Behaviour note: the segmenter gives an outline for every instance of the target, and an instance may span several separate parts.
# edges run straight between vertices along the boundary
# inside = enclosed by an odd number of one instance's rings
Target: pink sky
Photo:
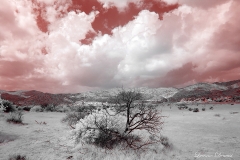
[[[8,0],[1,0],[0,11],[0,90],[36,90],[54,93],[72,93],[104,88],[123,87],[177,87],[202,82],[228,81],[229,80],[240,79],[240,1],[235,0],[108,0]]]

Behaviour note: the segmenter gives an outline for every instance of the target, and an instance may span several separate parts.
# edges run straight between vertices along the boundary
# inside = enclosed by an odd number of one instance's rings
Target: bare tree
[[[115,115],[118,114],[122,114],[126,115],[126,121],[125,132],[124,130],[125,135],[130,135],[133,131],[140,130],[145,130],[149,132],[152,135],[156,136],[156,134],[160,133],[163,123],[162,117],[159,112],[154,105],[150,104],[147,104],[144,95],[138,91],[134,90],[127,90],[121,89],[117,95],[113,97],[112,96],[110,102],[115,110]],[[158,142],[157,138],[155,140],[150,142],[150,141],[140,144],[142,145],[137,145],[135,144],[135,140],[131,139],[131,141],[127,141],[128,145],[133,148],[137,149],[152,143]]]
[[[150,104],[146,103],[145,97],[141,92],[134,90],[127,90],[121,89],[115,96],[111,96],[109,101],[110,107],[105,107],[103,111],[96,112],[89,115],[91,117],[87,117],[86,121],[82,120],[78,122],[81,126],[76,135],[78,141],[79,139],[86,137],[86,141],[84,142],[91,143],[106,148],[111,148],[115,145],[122,143],[127,145],[125,146],[135,149],[142,149],[151,144],[161,142],[161,138],[162,137],[158,136],[162,128],[163,123],[162,117],[156,107]],[[137,135],[135,131],[145,131],[149,133],[147,138],[143,138],[139,135]],[[95,131],[97,131],[97,135],[96,136]],[[93,134],[87,134],[89,133],[95,133]]]

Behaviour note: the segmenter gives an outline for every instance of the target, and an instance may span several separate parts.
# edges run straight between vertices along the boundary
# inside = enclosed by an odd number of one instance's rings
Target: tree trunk
[[[127,121],[126,123],[125,134],[129,129],[130,123],[129,125],[130,121],[130,106],[131,105],[127,104]]]

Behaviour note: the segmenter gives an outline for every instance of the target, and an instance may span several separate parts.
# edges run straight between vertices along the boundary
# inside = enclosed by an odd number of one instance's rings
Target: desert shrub
[[[73,130],[73,135],[77,143],[81,142],[90,144],[94,144],[101,147],[105,147],[109,148],[113,147],[113,145],[117,144],[120,140],[121,135],[124,133],[125,121],[125,117],[120,115],[115,116],[111,116],[107,114],[103,109],[92,114],[90,114],[83,119],[82,119],[76,124],[76,128],[77,129]]]
[[[216,114],[213,116],[220,117],[220,114]]]
[[[190,108],[187,110],[191,111],[194,109]]]
[[[208,109],[212,110],[215,108],[211,107]]]
[[[205,108],[202,108],[202,111],[205,111]]]
[[[69,107],[65,106],[56,106],[55,109],[56,112],[70,112],[71,110]]]
[[[157,140],[158,136],[155,136],[160,133],[163,124],[162,117],[157,109],[155,105],[152,105],[145,102],[142,94],[134,90],[125,91],[123,88],[117,95],[110,98],[108,102],[112,103],[111,108],[105,107],[101,110],[92,109],[90,114],[89,114],[82,119],[77,122],[76,127],[73,131],[73,136],[77,144],[78,143],[83,142],[81,143],[93,144],[105,148],[112,148],[116,145],[122,143],[128,147],[135,149],[139,149],[148,148],[145,146],[155,143],[157,143],[161,140]],[[154,135],[155,138],[151,139],[149,135]],[[83,110],[80,112],[84,112]]]
[[[31,107],[26,106],[21,109],[25,111],[30,111],[31,109]]]
[[[182,104],[177,104],[178,106],[179,111],[180,110],[184,109],[188,109],[188,106],[186,104],[180,103]]]
[[[84,117],[87,115],[81,112],[70,112],[66,114],[66,115],[62,120],[62,122],[67,122],[69,126],[70,124],[71,126],[76,124],[79,120],[84,118]]]
[[[27,160],[27,158],[24,154],[24,156],[19,154],[15,155],[10,155],[8,160]]]
[[[78,121],[75,128],[72,133],[76,143],[81,143],[79,142],[90,144],[92,144],[99,147],[111,149],[118,145],[123,144],[124,146],[137,149],[141,147],[152,143],[150,141],[144,142],[141,137],[133,132],[125,132],[126,130],[126,116],[125,116],[121,114],[117,114],[114,116],[109,115],[106,110],[100,110],[86,116],[85,118]],[[155,139],[153,139],[154,143]]]
[[[168,137],[164,136],[161,135],[160,140],[161,144],[163,145],[165,149],[171,149],[169,150],[173,149],[173,144],[169,141]]]
[[[3,107],[3,111],[7,113],[16,111],[16,106],[15,108],[13,104],[12,103],[12,102],[5,100],[3,100],[2,103]]]
[[[14,112],[10,112],[8,116],[7,117],[6,121],[8,122],[17,123],[22,123],[23,117],[23,113],[20,111],[16,111]]]
[[[112,148],[120,143],[121,143],[121,138],[118,136],[114,137],[114,134],[113,133],[117,132],[116,131],[109,129],[103,127],[105,126],[101,126],[102,128],[103,129],[99,130],[98,135],[93,139],[95,140],[91,142],[97,146],[104,148]],[[119,134],[118,132],[117,134]]]
[[[230,112],[230,114],[238,114],[240,112]]]
[[[194,112],[199,112],[199,109],[198,108],[194,108],[193,111]]]
[[[49,105],[44,106],[46,105],[42,106],[42,107],[45,112],[55,112],[56,110],[55,106],[52,104],[47,104]]]
[[[33,112],[43,112],[43,108],[40,106],[35,106],[31,108],[30,111]]]

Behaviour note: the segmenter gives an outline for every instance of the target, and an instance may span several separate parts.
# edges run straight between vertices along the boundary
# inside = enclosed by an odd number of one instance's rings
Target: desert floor
[[[60,121],[67,113],[47,112],[24,112],[24,125],[13,124],[5,122],[6,113],[0,113],[0,139],[5,139],[3,143],[0,143],[0,160],[7,160],[9,155],[16,154],[26,155],[29,160],[63,160],[70,159],[74,160],[81,159],[143,159],[167,159],[190,160],[197,159],[201,160],[224,159],[228,160],[232,159],[236,160],[240,160],[240,104],[231,105],[229,104],[221,104],[189,105],[187,106],[193,108],[198,107],[201,112],[191,112],[187,110],[179,110],[176,105],[172,104],[171,105],[159,106],[163,116],[167,116],[164,120],[165,122],[162,133],[164,136],[168,137],[174,148],[171,150],[165,152],[161,151],[154,153],[143,153],[137,155],[139,156],[129,156],[133,154],[125,151],[105,151],[94,149],[82,150],[77,148],[70,136],[71,128]],[[202,111],[201,108],[206,108],[206,111]],[[213,110],[208,109],[213,106]]]

